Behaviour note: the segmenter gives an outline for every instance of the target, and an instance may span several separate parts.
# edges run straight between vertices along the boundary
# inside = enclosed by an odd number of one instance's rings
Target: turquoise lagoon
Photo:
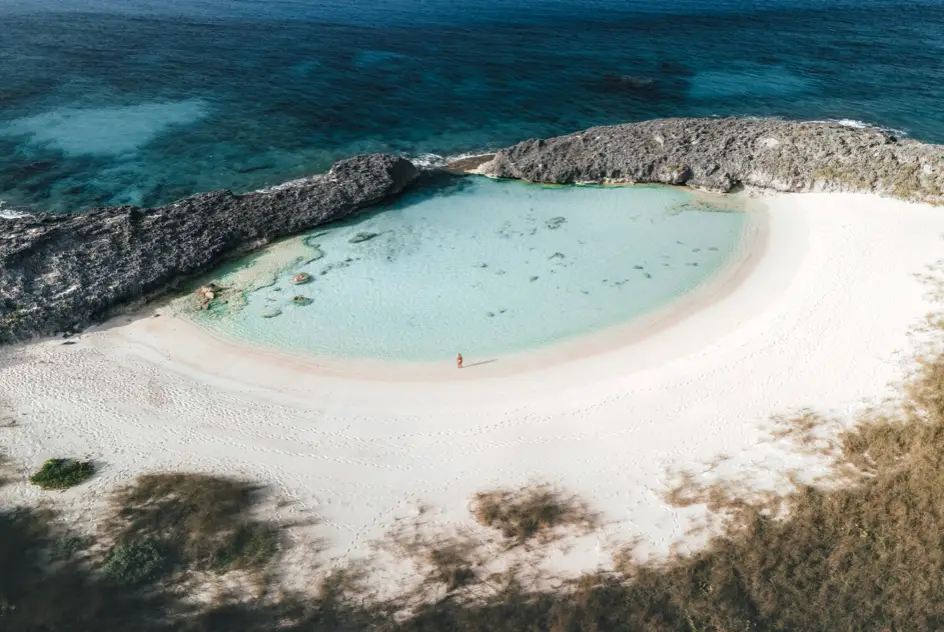
[[[705,206],[688,190],[663,187],[553,187],[475,178],[448,179],[412,193],[390,207],[303,236],[303,256],[293,265],[283,268],[265,285],[247,293],[240,308],[215,308],[197,315],[199,323],[222,335],[265,346],[321,356],[419,362],[449,360],[459,351],[476,361],[540,347],[631,320],[672,302],[712,277],[736,251],[745,232],[746,214]],[[292,276],[303,271],[313,281],[294,286]]]

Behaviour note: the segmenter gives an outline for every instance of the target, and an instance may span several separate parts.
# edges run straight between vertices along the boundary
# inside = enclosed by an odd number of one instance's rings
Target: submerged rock
[[[382,154],[362,155],[336,163],[329,173],[290,182],[266,190],[237,195],[225,190],[196,195],[151,209],[129,206],[103,207],[76,214],[33,214],[24,217],[0,218],[0,342],[11,342],[85,326],[105,319],[123,306],[156,297],[180,286],[182,282],[221,263],[225,258],[254,251],[274,240],[353,215],[361,209],[393,198],[419,177],[419,171],[406,159]]]
[[[631,91],[651,89],[657,86],[655,79],[644,77],[629,75],[622,75],[608,74],[602,78],[605,85],[611,88]]]
[[[944,203],[944,147],[899,138],[887,131],[871,128],[856,128],[828,122],[797,122],[767,119],[684,119],[678,118],[593,128],[578,133],[544,140],[529,140],[497,153],[494,158],[478,167],[477,172],[493,177],[520,179],[545,183],[659,183],[688,186],[726,193],[743,186],[787,192],[822,191],[870,192],[913,201]]]
[[[360,232],[351,237],[348,241],[349,243],[354,244],[363,242],[368,241],[378,236],[378,233],[366,232]]]
[[[558,228],[567,222],[566,217],[554,217],[546,220],[545,224],[547,228],[553,230]]]
[[[233,293],[232,288],[222,286],[213,281],[195,290],[194,296],[197,302],[197,307],[201,310],[206,310],[213,306],[215,300],[221,303],[228,303]]]
[[[282,311],[279,309],[271,309],[265,311],[261,313],[262,318],[268,319],[277,317],[281,315]]]
[[[309,305],[313,303],[312,299],[308,297],[300,295],[295,295],[292,300],[293,304],[300,306],[305,306]]]
[[[205,286],[200,287],[195,293],[200,309],[207,309],[212,301],[216,298],[218,288],[212,283]]]

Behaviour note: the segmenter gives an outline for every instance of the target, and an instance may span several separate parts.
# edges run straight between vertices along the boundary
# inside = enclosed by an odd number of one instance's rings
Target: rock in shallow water
[[[118,307],[144,300],[171,290],[192,276],[212,268],[226,258],[259,249],[274,239],[307,230],[317,225],[349,217],[361,209],[390,199],[411,184],[420,174],[414,165],[405,159],[381,154],[359,156],[336,163],[330,172],[243,195],[220,191],[197,195],[151,209],[128,206],[99,208],[73,215],[40,214],[15,218],[0,218],[0,340],[6,343],[84,326],[105,319]]]
[[[353,236],[348,240],[350,244],[355,244],[363,242],[368,241],[378,236],[378,233],[366,232],[359,232]]]
[[[301,285],[306,284],[312,281],[312,276],[307,273],[298,273],[293,275],[291,279],[291,283],[295,285]]]

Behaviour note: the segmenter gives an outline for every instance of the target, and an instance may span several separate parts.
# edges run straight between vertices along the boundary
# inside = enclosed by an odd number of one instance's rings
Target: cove
[[[416,190],[392,205],[351,221],[308,233],[297,240],[292,256],[270,276],[226,304],[216,303],[189,316],[199,324],[224,337],[301,354],[327,357],[412,362],[448,361],[458,352],[481,359],[534,349],[624,323],[668,305],[712,278],[737,250],[746,229],[746,215],[704,203],[690,190],[657,186],[637,187],[546,186],[481,178],[448,179]],[[256,264],[246,259],[216,276],[220,286],[232,286]]]

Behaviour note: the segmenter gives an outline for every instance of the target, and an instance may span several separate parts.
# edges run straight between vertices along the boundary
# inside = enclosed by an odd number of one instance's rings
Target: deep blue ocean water
[[[564,133],[595,125],[669,116],[758,115],[808,119],[847,119],[894,128],[925,141],[944,142],[944,2],[864,0],[705,1],[699,0],[481,0],[461,4],[452,0],[0,0],[0,199],[8,205],[68,212],[103,204],[128,203],[154,205],[197,192],[223,187],[242,192],[326,169],[337,158],[370,150],[446,156],[497,148],[530,137]]]

